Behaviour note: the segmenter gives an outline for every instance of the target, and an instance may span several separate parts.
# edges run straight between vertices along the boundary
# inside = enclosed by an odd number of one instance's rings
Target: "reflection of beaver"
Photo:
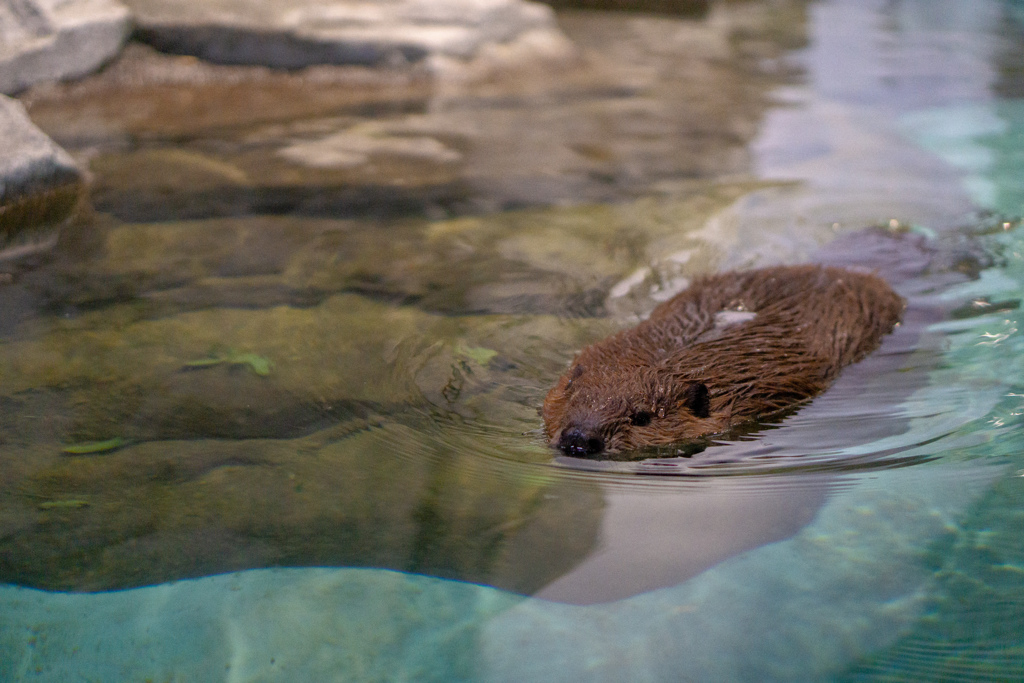
[[[862,358],[877,347],[881,340],[899,321],[905,302],[879,277],[836,268],[797,266],[715,275],[699,280],[683,292],[655,309],[649,319],[583,349],[547,396],[543,408],[546,434],[552,445],[573,456],[592,456],[602,452],[671,444],[722,431],[738,423],[775,413],[824,391],[845,366]]]

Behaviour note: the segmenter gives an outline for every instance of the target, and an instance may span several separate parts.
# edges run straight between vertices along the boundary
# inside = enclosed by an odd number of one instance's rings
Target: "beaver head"
[[[569,456],[586,457],[609,451],[631,450],[644,446],[667,445],[679,442],[681,437],[695,437],[719,430],[720,426],[712,416],[709,390],[703,381],[682,376],[667,369],[640,365],[610,366],[603,364],[588,366],[578,360],[548,394],[543,410],[547,434],[551,444]]]

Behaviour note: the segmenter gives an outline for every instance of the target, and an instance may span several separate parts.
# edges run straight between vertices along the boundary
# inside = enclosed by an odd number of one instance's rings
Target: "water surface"
[[[5,615],[0,640],[5,678],[222,677],[244,680],[356,679],[677,680],[680,673],[702,680],[1015,678],[1020,675],[1020,462],[1019,309],[1024,283],[1020,188],[1019,52],[1024,32],[1010,3],[822,1],[813,3],[724,3],[700,18],[567,12],[561,19],[572,38],[604,59],[601,78],[514,98],[425,100],[405,93],[383,108],[198,126],[190,131],[98,113],[60,140],[93,166],[95,213],[65,230],[51,256],[11,265],[0,317],[0,576]],[[909,300],[904,324],[868,360],[847,370],[831,390],[785,420],[684,453],[628,462],[588,462],[559,457],[543,444],[537,407],[576,349],[638,319],[702,271],[810,260],[876,268]],[[59,138],[61,108],[37,94],[35,111]],[[319,144],[335,150],[333,165],[309,161]],[[355,161],[366,138],[389,141]]]

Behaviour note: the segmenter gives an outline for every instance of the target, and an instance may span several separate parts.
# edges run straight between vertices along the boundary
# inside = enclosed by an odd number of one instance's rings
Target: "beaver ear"
[[[709,391],[703,382],[695,382],[689,384],[684,391],[682,397],[682,402],[691,412],[695,416],[699,418],[705,418],[709,417],[710,407]]]

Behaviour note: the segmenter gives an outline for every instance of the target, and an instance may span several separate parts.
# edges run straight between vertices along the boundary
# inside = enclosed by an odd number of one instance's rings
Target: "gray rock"
[[[33,124],[20,103],[10,98],[0,96],[0,206],[30,193],[57,184],[79,181],[80,173],[74,160]]]
[[[12,94],[40,81],[77,77],[93,71],[119,51],[130,29],[130,18],[127,9],[115,0],[0,0],[0,93]]]
[[[257,3],[241,0],[212,0],[198,4],[189,0],[128,0],[143,38],[164,51],[195,55],[213,62],[236,64],[259,64],[283,68],[298,68],[313,64],[367,64],[415,62],[434,55],[471,59],[486,45],[507,43],[535,30],[557,31],[552,10],[544,5],[518,0],[370,0],[339,2],[318,2],[314,0],[279,0]]]
[[[32,124],[21,104],[0,94],[0,256],[9,255],[4,248],[61,221],[68,216],[76,204],[81,188],[81,173],[73,159],[42,132]]]

